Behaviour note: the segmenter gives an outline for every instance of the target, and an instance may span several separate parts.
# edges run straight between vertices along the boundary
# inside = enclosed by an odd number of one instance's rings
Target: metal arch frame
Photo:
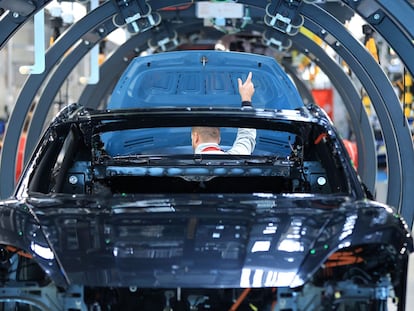
[[[70,27],[46,53],[46,66],[45,70],[42,74],[30,75],[20,93],[14,109],[10,117],[4,137],[4,142],[1,154],[0,163],[0,182],[2,186],[0,189],[0,197],[5,198],[9,196],[13,193],[14,185],[14,178],[16,161],[15,156],[18,146],[19,138],[29,106],[34,99],[37,92],[46,78],[53,68],[75,42],[82,38],[82,36],[96,27],[98,23],[112,17],[117,11],[111,2],[106,2],[95,10],[90,12],[88,15]]]
[[[335,50],[349,65],[361,82],[367,92],[376,111],[382,128],[387,149],[387,163],[389,170],[389,175],[387,203],[397,208],[404,218],[412,221],[414,217],[414,209],[410,211],[409,202],[413,202],[414,194],[410,189],[408,181],[412,181],[414,177],[414,151],[412,147],[412,141],[407,122],[404,116],[398,99],[390,82],[380,67],[364,47],[342,27],[338,27],[338,21],[333,17],[327,14],[322,14],[318,6],[307,5],[303,7],[302,13],[305,17],[305,27],[317,34]]]
[[[82,106],[94,109],[98,108],[105,98],[109,95],[108,91],[113,89],[117,80],[133,58],[139,55],[141,48],[140,43],[144,48],[147,44],[146,40],[150,39],[150,32],[148,31],[136,36],[132,37],[114,51],[110,56],[100,67],[100,80],[95,84],[86,85],[77,102]],[[139,41],[144,40],[146,42],[137,42],[138,37]]]

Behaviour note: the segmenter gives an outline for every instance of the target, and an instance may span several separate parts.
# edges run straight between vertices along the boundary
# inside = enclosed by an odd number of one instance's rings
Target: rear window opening
[[[131,129],[94,133],[87,135],[74,124],[64,136],[53,137],[53,148],[49,148],[45,156],[38,165],[41,169],[34,174],[30,184],[30,191],[46,193],[94,194],[153,193],[307,193],[329,194],[350,193],[347,179],[338,153],[330,139],[319,131],[322,127],[311,128],[310,123],[294,132],[258,129],[255,148],[252,155],[194,155],[191,144],[191,127]],[[223,150],[230,147],[236,136],[237,128],[221,128]]]

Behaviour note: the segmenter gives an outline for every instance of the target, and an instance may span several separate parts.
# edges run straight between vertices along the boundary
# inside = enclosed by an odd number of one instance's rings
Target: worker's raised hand
[[[243,82],[239,77],[238,80],[238,85],[239,91],[241,98],[242,101],[247,101],[251,102],[254,92],[255,92],[254,85],[252,82],[252,72],[249,72],[245,82],[243,84]]]

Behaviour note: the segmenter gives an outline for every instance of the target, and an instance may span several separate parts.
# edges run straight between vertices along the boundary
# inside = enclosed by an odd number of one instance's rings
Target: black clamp
[[[118,8],[119,8],[120,14],[114,17],[119,19],[122,18],[123,22],[114,19],[114,24],[119,27],[126,24],[129,32],[134,34],[141,33],[156,26],[160,24],[161,20],[161,16],[158,12],[153,13],[150,5],[144,0],[113,0]]]
[[[264,16],[264,20],[265,24],[291,36],[295,35],[299,32],[299,28],[303,25],[304,21],[303,17],[300,13],[300,9],[304,1],[302,0],[272,0],[266,7],[266,15]]]
[[[152,34],[151,39],[148,40],[148,45],[151,49],[155,51],[162,52],[169,51],[176,48],[180,44],[177,32],[173,29],[171,25],[167,25],[164,21],[162,28]]]
[[[272,29],[267,29],[263,32],[262,37],[262,44],[269,47],[274,49],[280,52],[285,52],[291,48],[292,44],[292,42],[285,33],[281,33],[281,32],[271,28]]]

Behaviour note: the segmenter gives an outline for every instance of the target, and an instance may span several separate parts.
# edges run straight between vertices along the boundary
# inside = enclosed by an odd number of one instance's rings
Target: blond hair
[[[220,129],[217,127],[208,127],[198,126],[192,128],[192,133],[198,133],[198,134],[203,142],[212,142],[210,141],[218,142],[220,139]]]

